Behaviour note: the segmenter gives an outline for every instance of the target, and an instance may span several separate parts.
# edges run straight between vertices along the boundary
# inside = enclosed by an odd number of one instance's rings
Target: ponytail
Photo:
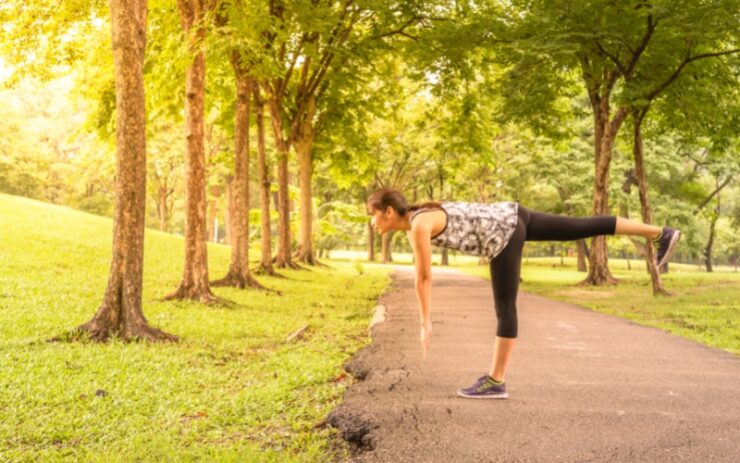
[[[389,188],[383,188],[374,192],[367,198],[366,205],[374,209],[383,211],[390,206],[401,216],[405,216],[409,212],[428,207],[440,207],[442,203],[431,201],[416,205],[408,205],[404,196],[397,190]]]
[[[436,208],[441,207],[441,202],[432,201],[430,202],[425,202],[421,204],[408,206],[408,211],[413,211],[426,208]]]

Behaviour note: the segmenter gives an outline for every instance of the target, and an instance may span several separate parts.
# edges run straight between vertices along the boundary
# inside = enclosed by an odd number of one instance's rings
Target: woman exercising
[[[471,386],[457,391],[458,395],[470,398],[507,398],[505,375],[509,359],[517,337],[517,315],[516,300],[520,278],[522,250],[525,241],[568,241],[600,235],[626,235],[641,236],[652,240],[657,247],[656,261],[659,267],[667,263],[681,236],[681,231],[666,226],[662,228],[615,216],[571,217],[544,213],[531,210],[515,202],[478,203],[456,202],[428,202],[418,205],[408,205],[403,195],[395,190],[386,187],[369,196],[366,204],[368,212],[372,217],[371,223],[380,234],[389,231],[406,231],[413,248],[416,273],[416,292],[420,307],[421,328],[420,339],[423,351],[427,351],[432,330],[430,315],[431,287],[431,245],[458,250],[464,253],[488,257],[496,314],[498,323],[492,365],[488,373],[480,378]]]

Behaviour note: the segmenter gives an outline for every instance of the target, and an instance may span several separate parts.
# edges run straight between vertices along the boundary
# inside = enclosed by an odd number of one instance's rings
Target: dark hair
[[[442,203],[432,201],[423,203],[416,205],[408,205],[404,196],[399,191],[389,188],[383,188],[372,193],[367,199],[366,204],[374,209],[384,211],[389,206],[396,210],[400,216],[405,216],[407,212],[429,207],[440,207]]]

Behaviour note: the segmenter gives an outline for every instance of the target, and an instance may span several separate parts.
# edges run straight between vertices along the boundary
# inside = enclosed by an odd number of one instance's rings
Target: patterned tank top
[[[508,243],[517,225],[518,213],[518,203],[514,202],[479,203],[455,202],[441,202],[442,210],[446,213],[447,219],[446,224],[442,231],[431,238],[431,244],[440,247],[458,250],[464,253],[487,257],[489,261],[498,255]],[[424,208],[411,212],[410,221],[419,213],[436,210],[436,208]]]

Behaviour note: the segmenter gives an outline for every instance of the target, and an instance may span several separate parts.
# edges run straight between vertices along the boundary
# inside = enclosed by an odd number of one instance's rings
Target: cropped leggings
[[[508,243],[500,253],[489,262],[496,314],[498,322],[497,337],[516,338],[518,329],[516,300],[520,278],[522,252],[525,241],[568,241],[600,235],[614,235],[616,230],[616,216],[571,217],[537,212],[518,205],[518,218],[516,228]]]

